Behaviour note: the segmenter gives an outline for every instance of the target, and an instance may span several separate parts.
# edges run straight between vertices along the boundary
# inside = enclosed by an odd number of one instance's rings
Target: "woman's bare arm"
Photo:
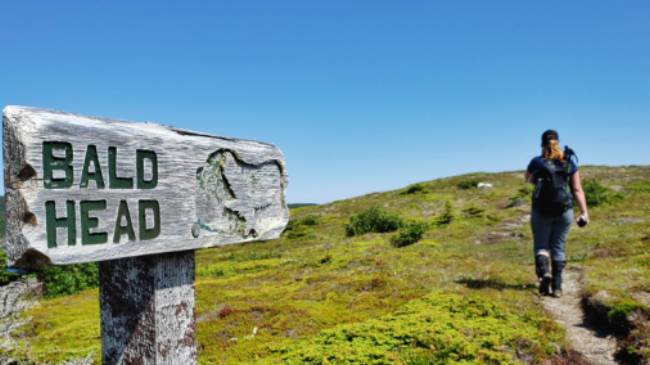
[[[534,178],[532,174],[528,172],[526,172],[525,175],[525,181],[528,183],[534,184],[535,183]]]
[[[580,174],[578,170],[571,176],[570,181],[572,191],[573,195],[577,202],[582,216],[587,220],[589,219],[588,209],[584,192],[582,187]]]

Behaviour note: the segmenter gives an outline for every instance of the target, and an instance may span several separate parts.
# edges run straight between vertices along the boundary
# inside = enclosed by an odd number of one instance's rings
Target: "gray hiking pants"
[[[550,256],[553,261],[566,261],[565,248],[566,240],[571,226],[573,222],[573,209],[568,209],[562,216],[546,216],[533,209],[531,216],[531,226],[534,239],[534,252],[535,256],[539,255]]]

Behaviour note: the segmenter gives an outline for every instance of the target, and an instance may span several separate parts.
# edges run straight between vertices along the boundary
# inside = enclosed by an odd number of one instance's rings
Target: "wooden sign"
[[[99,261],[195,249],[279,237],[288,220],[288,211],[285,200],[287,178],[282,153],[274,146],[263,143],[219,137],[177,129],[151,123],[133,123],[9,105],[3,112],[5,180],[7,215],[7,250],[10,266],[34,267],[48,263],[63,264]]]

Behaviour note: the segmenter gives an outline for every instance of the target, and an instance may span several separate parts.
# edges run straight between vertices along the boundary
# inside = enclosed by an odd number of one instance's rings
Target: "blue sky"
[[[273,142],[285,152],[290,176],[289,202],[324,202],[403,186],[413,182],[468,172],[522,169],[538,150],[540,132],[551,127],[559,129],[563,140],[578,152],[584,164],[650,164],[650,1],[458,1],[258,1],[170,2],[16,1],[4,3],[0,11],[0,105],[20,104],[137,121],[149,120],[210,133]]]

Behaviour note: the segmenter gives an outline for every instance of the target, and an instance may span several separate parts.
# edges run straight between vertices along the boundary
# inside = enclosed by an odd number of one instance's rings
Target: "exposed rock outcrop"
[[[2,355],[11,351],[15,345],[15,340],[11,337],[11,333],[18,328],[24,325],[28,321],[19,317],[20,312],[34,305],[42,295],[42,284],[35,278],[24,278],[4,286],[0,287],[0,365],[19,364],[16,360],[10,358]]]

